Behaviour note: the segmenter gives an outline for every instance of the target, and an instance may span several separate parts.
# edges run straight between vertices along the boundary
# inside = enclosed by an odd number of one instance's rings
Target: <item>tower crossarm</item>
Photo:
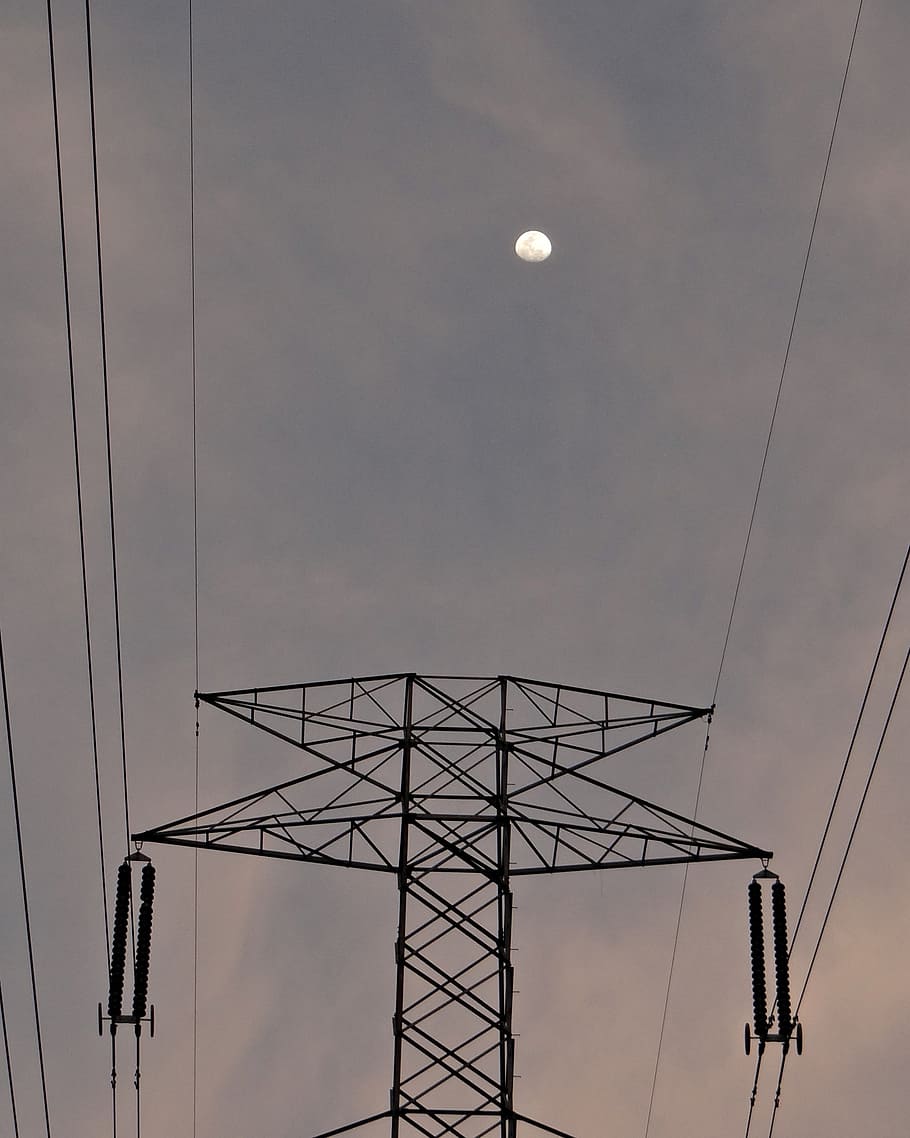
[[[575,774],[586,794],[570,797],[564,784],[548,805],[524,805],[524,790],[509,795],[509,815],[512,832],[513,875],[725,860],[770,858],[772,853],[637,796],[619,790],[589,775]],[[611,807],[611,814],[597,816],[582,807],[577,799],[592,798],[599,793],[598,803]]]
[[[770,852],[631,797],[624,797],[612,817],[604,818],[559,811],[532,811],[510,801],[507,816],[511,832],[512,876],[739,859],[769,859]],[[142,842],[187,846],[392,873],[398,872],[395,849],[403,817],[400,809],[375,809],[371,814],[323,810],[315,817],[286,807],[264,812],[259,802],[258,809],[219,816],[214,811],[136,834]],[[492,847],[496,834],[497,816],[488,809],[475,814],[414,812],[408,817],[413,831],[412,872],[476,873],[492,877],[497,869]]]

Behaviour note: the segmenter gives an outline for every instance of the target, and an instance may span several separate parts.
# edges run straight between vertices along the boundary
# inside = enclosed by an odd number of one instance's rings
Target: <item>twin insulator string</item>
[[[787,1051],[795,1028],[798,1053],[802,1048],[802,1032],[800,1026],[794,1019],[791,1005],[785,887],[776,875],[766,869],[753,878],[748,888],[748,905],[752,983],[754,1036],[758,1040],[760,1053],[768,1042],[780,1042]],[[773,938],[773,953],[775,988],[775,1003],[769,1014],[765,949],[765,933],[761,879],[772,879],[771,894],[771,927]],[[746,1052],[750,1050],[752,1033],[746,1025]]]
[[[97,1005],[99,1034],[103,1033],[105,1017],[110,1025],[112,1057],[111,1084],[113,1096],[114,1136],[117,1129],[117,1081],[116,1042],[118,1025],[133,1025],[136,1039],[136,1068],[134,1081],[137,1099],[137,1135],[139,1131],[139,1085],[140,1075],[139,1046],[142,1024],[149,1021],[150,1035],[154,1036],[154,1007],[148,1006],[148,988],[155,876],[155,868],[146,856],[138,852],[127,857],[118,869],[109,973],[109,990],[106,1017],[101,1004]],[[124,1014],[123,1005],[130,915],[133,908],[132,862],[142,862],[135,950],[133,961],[133,997],[131,1014]]]
[[[132,1024],[140,1034],[142,1024],[148,1017],[148,988],[153,906],[155,882],[155,868],[144,854],[136,853],[126,858],[118,870],[109,974],[109,991],[106,1017],[110,1024],[111,1033],[115,1035],[117,1027],[122,1024]],[[133,998],[131,1014],[123,1014],[123,1001],[125,981],[130,913],[133,905],[132,866],[133,861],[143,862],[139,895],[140,902],[138,914],[133,973]],[[99,1005],[99,1026],[104,1018]]]
[[[793,1017],[791,1007],[785,889],[777,875],[765,868],[754,876],[748,887],[748,909],[752,982],[754,1036],[758,1041],[758,1055],[745,1132],[747,1138],[750,1132],[764,1053],[768,1042],[782,1043],[781,1062],[774,1102],[775,1115],[778,1108],[785,1062],[794,1036],[797,1054],[802,1054],[802,1026]],[[765,879],[771,879],[771,923],[776,997],[769,1014],[767,991],[767,976],[765,954],[765,931],[761,882]],[[745,1052],[750,1053],[753,1033],[748,1022],[745,1027]]]

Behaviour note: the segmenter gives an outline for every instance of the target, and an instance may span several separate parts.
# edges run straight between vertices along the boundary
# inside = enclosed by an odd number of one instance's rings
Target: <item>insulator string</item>
[[[125,861],[119,866],[118,873],[113,928],[113,938],[110,962],[110,979],[108,1009],[108,1016],[114,1021],[122,1015],[122,1002],[125,974],[128,924],[131,904],[131,867],[129,861]],[[112,1030],[116,1029],[116,1024],[112,1022]]]
[[[152,907],[154,895],[155,869],[151,863],[146,863],[142,871],[140,891],[140,907],[138,922],[133,1004],[133,1015],[138,1032],[140,1021],[146,1016],[148,991],[151,935],[152,929]]]
[[[778,1021],[778,1033],[788,1039],[792,1028],[788,957],[787,929],[785,899],[785,888],[782,881],[775,880],[771,889],[773,942],[776,988],[776,1001]]]
[[[760,883],[753,878],[748,888],[748,899],[754,1020],[754,1031],[762,1043],[768,1033],[766,973],[764,946],[763,909]]]
[[[117,1088],[116,1047],[117,1029],[120,1024],[132,1023],[136,1039],[136,1065],[134,1079],[136,1094],[136,1121],[138,1138],[140,1125],[140,1041],[142,1026],[148,1011],[148,987],[155,879],[156,869],[146,857],[137,853],[126,858],[119,868],[114,923],[114,934],[110,974],[110,991],[108,1003],[108,1016],[110,1021],[112,1108],[114,1138],[117,1132]],[[132,863],[135,859],[143,861],[139,890],[139,907],[133,963],[133,995],[131,1016],[123,1016],[122,1009],[127,940],[127,929],[133,906],[132,879]],[[152,1009],[152,1024],[154,1027],[154,1009]]]

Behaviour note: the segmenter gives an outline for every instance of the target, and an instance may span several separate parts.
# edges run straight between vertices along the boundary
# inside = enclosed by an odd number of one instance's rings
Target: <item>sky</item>
[[[199,684],[207,691],[397,671],[521,675],[703,707],[712,695],[856,10],[852,0],[795,0],[791,3],[318,0],[194,2]],[[910,219],[906,5],[869,0],[863,13],[710,735],[698,819],[773,852],[795,916],[814,858],[904,553],[910,518],[906,455]],[[110,1053],[95,1024],[107,981],[92,762],[46,25],[42,5],[7,0],[0,15],[0,335],[3,344],[0,604],[53,1133],[81,1138],[110,1132]],[[91,4],[130,810],[134,830],[191,813],[194,788],[193,468],[187,7],[158,1]],[[201,1136],[302,1138],[385,1108],[390,1084],[396,902],[392,884],[350,871],[206,853],[199,856],[197,1132]],[[517,1108],[583,1138],[644,1135],[682,880],[678,867],[520,882],[515,927]],[[910,932],[905,698],[896,711],[802,1009],[806,1052],[788,1061],[775,1135],[903,1138],[910,996],[904,952]],[[753,1072],[741,1038],[750,1011],[746,887],[757,864],[695,865],[688,883],[649,1132],[652,1138],[726,1136],[744,1129]],[[124,847],[83,5],[53,3],[108,887]],[[159,872],[150,976],[157,1036],[142,1043],[143,1133],[192,1135],[194,855],[178,848],[149,848]],[[0,966],[23,1135],[43,1132],[10,793],[0,796]],[[800,987],[910,633],[910,599],[901,597],[792,966]],[[298,757],[205,707],[200,714],[200,805],[213,805],[293,774]],[[674,734],[672,748],[620,768],[644,794],[683,814],[692,812],[705,738],[697,725]],[[549,233],[554,254],[542,265],[518,262],[512,244],[529,227]],[[775,1071],[764,1070],[752,1133],[767,1134]],[[130,1048],[121,1049],[121,1128],[133,1126]],[[0,1134],[12,1133],[7,1092],[1,1090]]]

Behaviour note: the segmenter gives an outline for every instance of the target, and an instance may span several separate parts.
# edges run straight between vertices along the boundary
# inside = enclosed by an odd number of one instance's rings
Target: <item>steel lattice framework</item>
[[[710,714],[710,710],[506,676],[486,678],[401,674],[197,695],[199,699],[299,748],[306,770],[296,778],[137,835],[136,839],[366,869],[397,877],[399,914],[395,959],[397,972],[392,1085],[388,1110],[317,1136],[323,1138],[388,1118],[393,1138],[415,1133],[430,1138],[514,1138],[518,1121],[558,1136],[564,1132],[517,1114],[513,1101],[514,1059],[511,944],[512,878],[529,875],[772,856],[767,852],[609,785],[599,776],[610,757]]]

